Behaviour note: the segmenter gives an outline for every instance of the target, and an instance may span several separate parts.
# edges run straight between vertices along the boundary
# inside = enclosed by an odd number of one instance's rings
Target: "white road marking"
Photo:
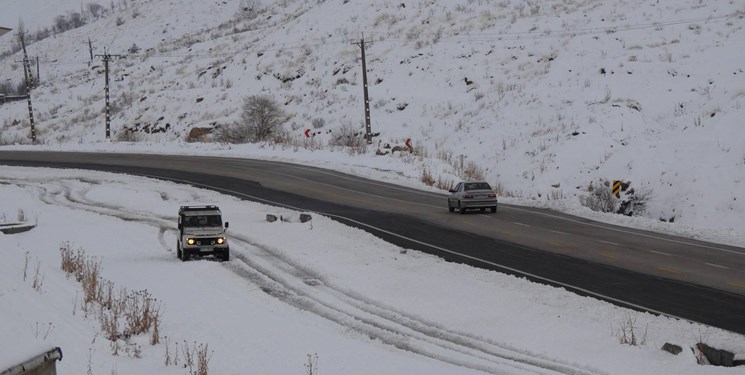
[[[660,252],[662,251],[649,250],[649,252],[661,255],[667,256],[671,256],[671,254],[670,253]]]
[[[610,245],[615,246],[620,246],[620,244],[608,241],[600,240],[599,242]]]
[[[517,225],[526,227],[530,227],[530,225],[518,222],[512,222]]]
[[[710,263],[705,263],[706,265],[717,268],[724,269],[731,269],[728,267],[716,264]]]
[[[567,235],[567,233],[559,231],[553,230],[550,231],[553,233],[554,233],[562,235]]]

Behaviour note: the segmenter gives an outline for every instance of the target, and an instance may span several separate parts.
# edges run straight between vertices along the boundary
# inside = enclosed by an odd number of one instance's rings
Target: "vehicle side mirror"
[[[451,193],[455,193],[455,190],[454,189],[450,189],[449,192]]]
[[[229,222],[225,222],[225,228],[226,230],[229,226]]]

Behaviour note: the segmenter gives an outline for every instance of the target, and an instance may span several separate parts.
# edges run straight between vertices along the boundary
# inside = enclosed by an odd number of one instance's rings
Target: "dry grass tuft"
[[[161,306],[153,296],[146,290],[132,291],[122,288],[115,292],[113,282],[102,278],[101,274],[102,266],[101,259],[88,255],[81,249],[74,250],[68,242],[61,244],[60,250],[62,270],[66,272],[68,278],[73,275],[83,288],[83,299],[81,307],[87,317],[89,313],[94,313],[97,317],[102,331],[107,339],[112,342],[112,352],[115,356],[120,350],[124,350],[129,356],[138,358],[141,353],[141,349],[126,342],[132,335],[138,335],[151,332],[150,344],[155,345],[160,342],[159,333],[159,324],[161,316]],[[125,342],[122,347],[121,339]]]

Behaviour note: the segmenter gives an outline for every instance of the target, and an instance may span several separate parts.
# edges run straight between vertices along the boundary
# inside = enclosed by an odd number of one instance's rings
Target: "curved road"
[[[229,158],[131,154],[0,151],[0,164],[9,165],[90,169],[148,176],[201,186],[244,198],[322,213],[345,223],[364,229],[401,246],[435,254],[448,260],[527,277],[532,280],[558,286],[628,307],[682,318],[745,334],[745,249],[609,225],[551,211],[500,204],[498,214],[481,214],[477,211],[464,215],[447,213],[445,195],[407,188],[323,169],[277,162]]]

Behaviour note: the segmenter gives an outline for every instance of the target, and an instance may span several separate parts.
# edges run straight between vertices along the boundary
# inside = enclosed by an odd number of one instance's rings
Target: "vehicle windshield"
[[[491,188],[489,184],[485,182],[479,182],[475,183],[466,183],[464,187],[464,190],[468,191],[473,190],[491,190]]]
[[[183,219],[185,220],[184,225],[186,227],[222,227],[222,221],[220,215],[196,215],[194,216],[187,216]]]

